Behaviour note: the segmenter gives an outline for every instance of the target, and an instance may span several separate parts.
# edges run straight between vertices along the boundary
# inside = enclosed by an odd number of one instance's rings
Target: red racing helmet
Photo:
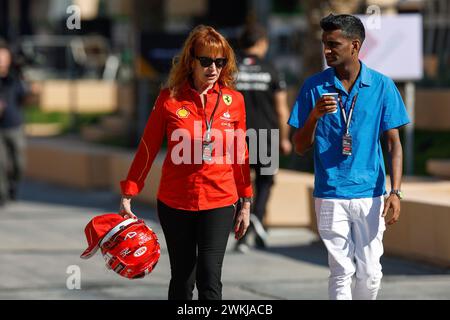
[[[117,214],[107,214],[95,217],[88,223],[85,229],[86,236],[89,246],[80,257],[85,259],[89,258],[100,248],[108,269],[111,269],[122,276],[131,279],[141,278],[150,273],[156,265],[160,256],[160,247],[157,236],[145,223],[143,220],[130,219],[126,219]]]

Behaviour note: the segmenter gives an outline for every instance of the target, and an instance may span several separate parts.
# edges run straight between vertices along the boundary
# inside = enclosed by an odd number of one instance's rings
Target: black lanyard
[[[346,132],[347,136],[349,133],[350,123],[352,118],[353,112],[356,102],[358,94],[356,94],[353,98],[352,103],[350,108],[348,118],[345,110],[345,109],[342,102],[341,96],[339,96],[339,103],[343,118],[346,125]]]
[[[213,122],[214,115],[219,104],[221,95],[222,95],[222,91],[220,89],[219,91],[215,105],[215,106],[208,122],[206,112],[206,103],[205,106],[204,110],[205,118],[205,122],[207,129],[205,140],[208,142],[210,141],[210,134]]]

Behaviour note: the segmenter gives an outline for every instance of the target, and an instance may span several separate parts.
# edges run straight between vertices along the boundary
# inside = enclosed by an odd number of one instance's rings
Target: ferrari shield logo
[[[178,109],[176,112],[176,113],[179,118],[187,118],[189,114],[190,113],[188,109],[186,109],[183,105],[183,107]]]
[[[223,96],[223,100],[227,106],[231,105],[232,101],[232,96],[227,94],[224,94]]]

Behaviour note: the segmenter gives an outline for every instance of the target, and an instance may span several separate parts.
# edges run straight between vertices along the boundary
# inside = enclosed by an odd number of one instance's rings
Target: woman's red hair
[[[170,72],[167,86],[170,91],[172,97],[177,96],[181,88],[192,76],[192,71],[196,54],[199,49],[206,48],[210,51],[212,55],[220,55],[227,59],[227,63],[221,72],[218,82],[223,86],[229,87],[234,89],[235,77],[237,70],[235,54],[228,42],[223,36],[212,27],[203,25],[199,25],[192,30],[185,42],[180,55],[175,58]]]

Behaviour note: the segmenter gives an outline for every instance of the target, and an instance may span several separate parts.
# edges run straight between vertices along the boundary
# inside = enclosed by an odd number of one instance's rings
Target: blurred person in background
[[[12,201],[16,200],[19,183],[22,177],[25,163],[25,157],[24,153],[25,145],[25,135],[23,127],[23,119],[21,111],[21,103],[27,91],[25,83],[21,80],[19,72],[16,68],[13,68],[13,56],[8,44],[6,41],[0,39],[0,206],[5,205],[8,201]]]
[[[120,213],[126,217],[135,217],[131,209],[131,199],[141,191],[148,173],[165,137],[168,144],[168,148],[159,185],[157,211],[167,244],[171,268],[171,276],[168,295],[169,300],[192,300],[193,290],[196,283],[199,300],[222,300],[221,272],[228,238],[235,217],[234,231],[236,239],[242,238],[249,226],[250,206],[252,190],[245,137],[245,107],[242,95],[233,89],[237,68],[233,51],[225,38],[211,27],[200,25],[190,33],[179,56],[175,59],[170,73],[167,87],[160,92],[149,118],[126,180],[121,182],[122,197]],[[230,155],[219,146],[229,145],[228,135],[230,130],[234,157],[233,161],[226,161],[225,157]],[[236,212],[236,203],[240,197],[244,205]],[[186,147],[180,151],[180,136]],[[234,136],[234,132],[239,130],[244,134]]]
[[[383,234],[386,228],[385,217],[390,210],[393,214],[386,223],[390,225],[398,221],[400,215],[401,183],[403,154],[398,128],[409,123],[407,112],[398,89],[390,78],[371,69],[359,60],[359,53],[365,37],[364,25],[357,17],[350,15],[329,15],[320,21],[325,58],[329,68],[307,79],[302,87],[295,103],[288,124],[298,129],[294,135],[295,151],[301,155],[314,146],[315,183],[314,192],[318,232],[328,251],[328,260],[330,271],[328,291],[330,299],[345,300],[354,299],[374,300],[377,296],[383,274],[380,259],[383,253]],[[391,192],[384,199],[386,174],[380,139],[381,135],[386,139],[391,180]],[[338,93],[337,99],[323,94]]]
[[[279,156],[270,154],[272,143],[277,143],[282,154],[287,155],[291,153],[292,147],[289,137],[289,127],[287,123],[289,115],[287,100],[286,84],[282,76],[270,61],[265,60],[269,45],[269,38],[265,28],[256,24],[251,24],[244,27],[239,39],[239,46],[242,51],[238,61],[239,72],[236,87],[244,97],[247,119],[247,128],[256,130],[256,144],[249,143],[250,154],[255,153],[257,162],[250,165],[255,170],[255,197],[251,212],[251,227],[244,237],[239,240],[236,245],[236,250],[245,253],[249,248],[249,239],[252,233],[255,237],[255,245],[260,248],[265,248],[267,235],[263,222],[271,189],[274,184],[274,176],[276,172],[265,173],[262,169],[271,167],[271,163],[264,163],[260,158],[259,153],[261,144],[266,144],[268,157]],[[271,141],[271,130],[279,130],[279,141]],[[267,130],[267,139],[260,137],[260,130]]]

